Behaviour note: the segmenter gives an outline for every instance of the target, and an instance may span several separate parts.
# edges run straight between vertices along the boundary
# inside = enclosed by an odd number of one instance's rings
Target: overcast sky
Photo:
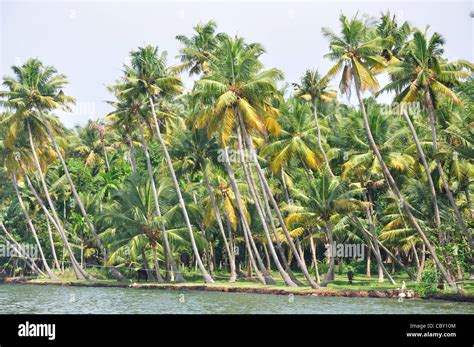
[[[328,50],[327,41],[321,36],[321,27],[328,26],[337,31],[339,27],[338,18],[341,12],[350,17],[357,12],[376,16],[388,10],[397,15],[400,21],[404,19],[421,28],[431,25],[430,32],[439,31],[446,39],[445,53],[447,57],[474,60],[473,34],[474,22],[469,15],[473,8],[474,1],[420,1],[416,2],[400,1],[396,2],[356,1],[308,1],[296,3],[275,1],[232,3],[220,1],[204,2],[199,1],[177,2],[150,1],[137,3],[116,1],[91,2],[53,1],[0,1],[0,76],[10,75],[10,66],[23,63],[29,57],[36,57],[67,75],[70,82],[66,92],[78,100],[77,108],[69,115],[61,115],[62,121],[70,127],[76,124],[84,124],[88,118],[103,117],[111,108],[103,102],[112,98],[105,87],[119,77],[129,51],[145,44],[158,45],[160,49],[169,51],[169,65],[175,64],[179,45],[175,38],[177,34],[191,35],[194,24],[211,20],[217,21],[219,31],[240,35],[248,40],[262,43],[268,52],[261,58],[267,67],[277,67],[283,70],[287,82],[295,82],[306,68],[318,68],[322,72],[326,72],[331,63],[322,57]],[[193,87],[191,81],[185,77],[187,88]]]

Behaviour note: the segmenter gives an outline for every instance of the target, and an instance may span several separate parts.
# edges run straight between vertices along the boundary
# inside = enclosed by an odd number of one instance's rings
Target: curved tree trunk
[[[206,171],[206,166],[201,170],[202,172],[207,191],[209,195],[212,206],[215,219],[218,224],[219,228],[229,260],[230,272],[230,278],[229,282],[235,282],[237,278],[235,259],[235,255],[233,251],[230,246],[226,236],[220,213],[217,205],[215,199]]]
[[[3,223],[3,222],[0,221],[0,226],[10,241],[9,241],[2,236],[0,234],[0,239],[2,239],[5,243],[9,243],[12,245],[12,249],[17,253],[17,256],[25,260],[26,263],[31,270],[35,273],[39,275],[46,275],[35,263],[34,259],[27,256],[28,253],[21,246],[6,229]]]
[[[253,159],[257,172],[258,176],[262,183],[265,189],[279,221],[282,229],[286,237],[291,250],[292,250],[299,266],[303,273],[306,280],[312,288],[317,289],[320,287],[311,277],[304,262],[299,255],[295,245],[287,229],[282,216],[278,205],[272,194],[270,187],[260,166],[252,141],[245,128],[243,121],[241,117],[239,117],[240,126],[245,140],[248,148]]]
[[[449,275],[437,256],[435,251],[428,239],[416,220],[407,204],[404,200],[398,187],[379,151],[372,134],[370,127],[361,92],[360,91],[358,83],[356,82],[356,91],[360,106],[361,113],[364,121],[364,125],[367,135],[369,143],[378,160],[385,178],[394,193],[397,197],[398,201],[401,205],[412,225],[420,236],[425,244],[438,268],[442,274],[443,277],[453,289],[458,289],[455,283]],[[355,75],[354,77],[357,81],[357,77]]]
[[[425,246],[423,243],[421,251],[421,257],[420,266],[417,272],[416,277],[416,281],[419,282],[421,281],[422,274],[424,269],[426,258],[426,253]]]
[[[138,173],[137,172],[137,166],[136,159],[135,148],[133,142],[132,136],[129,128],[127,128],[127,135],[129,150],[131,164],[132,172],[134,174]]]
[[[138,126],[143,149],[145,155],[148,175],[149,178],[156,210],[156,214],[160,219],[162,216],[156,186],[150,157],[147,143],[145,137],[142,125],[138,121]],[[171,249],[168,238],[166,227],[164,223],[162,223],[161,228],[162,236],[164,243],[165,255],[170,261],[175,281],[179,283],[185,282],[185,281],[179,270],[173,257]],[[169,270],[165,267],[167,272]]]
[[[86,279],[93,280],[94,278],[81,268],[75,257],[66,235],[66,233],[62,226],[61,222],[52,199],[49,192],[38,156],[37,155],[35,145],[33,139],[29,122],[27,122],[27,127],[30,146],[34,161],[43,190],[53,216],[51,217],[48,210],[40,198],[30,181],[26,171],[20,160],[19,163],[29,187],[42,207],[46,215],[49,216],[59,233],[69,255],[73,269],[78,279]]]
[[[332,230],[328,223],[324,221],[324,227],[328,238],[329,246],[329,267],[327,272],[323,280],[319,286],[323,287],[327,286],[329,282],[333,281],[335,278],[335,254],[333,254],[333,235]]]
[[[275,241],[277,249],[279,253],[281,262],[283,263],[284,268],[286,272],[289,276],[292,281],[297,285],[303,285],[294,275],[289,265],[279,238],[273,218],[273,217],[266,192],[260,179],[258,180],[263,198],[263,200],[268,218],[269,219]],[[287,196],[287,202],[290,203],[290,198],[288,193]]]
[[[459,209],[455,201],[447,179],[441,164],[440,160],[437,156],[437,139],[435,122],[436,122],[434,113],[435,112],[429,89],[427,86],[425,89],[425,103],[428,110],[431,132],[432,133],[433,149],[435,153],[437,168],[441,178],[443,187],[447,195],[449,201],[454,211],[458,221],[459,225],[463,231],[463,233],[468,241],[471,249],[474,249],[474,241],[472,237],[471,233],[465,222]]]
[[[379,246],[377,242],[374,242],[372,249],[374,254],[376,258],[378,271],[378,282],[382,283],[383,281],[384,283],[384,273],[385,271],[383,263]],[[377,239],[377,236],[375,227],[374,222],[372,218],[372,210],[368,207],[366,205],[365,210],[366,214],[369,225],[369,230],[372,236],[372,239]],[[364,194],[364,201],[367,202],[368,200],[365,193]]]
[[[312,104],[313,112],[316,124],[317,132],[317,138],[318,146],[323,156],[324,161],[328,171],[331,177],[335,177],[331,169],[330,164],[328,159],[324,148],[322,144],[320,127],[319,124],[318,111],[317,106],[317,102],[315,99]]]
[[[151,108],[158,139],[162,148],[169,171],[170,171],[172,180],[178,197],[180,207],[182,211],[189,234],[190,239],[194,255],[195,255],[197,263],[203,278],[206,283],[214,283],[214,281],[205,268],[199,253],[196,242],[194,236],[191,224],[186,207],[173,166],[167,147],[162,137],[161,132],[158,121],[152,96],[148,95],[149,100]]]
[[[310,235],[310,247],[313,263],[315,274],[316,281],[319,285],[321,281],[320,277],[318,264],[317,260],[317,256],[315,244],[312,235]]]
[[[422,162],[427,179],[430,190],[431,197],[433,206],[434,215],[434,219],[436,228],[439,228],[441,224],[439,211],[435,187],[433,182],[428,163],[426,157],[422,148],[418,137],[416,131],[406,110],[404,109],[402,113],[409,128],[416,146],[418,154]]]
[[[279,260],[277,255],[272,241],[263,209],[263,205],[256,189],[254,179],[253,181],[253,176],[244,159],[244,151],[242,141],[241,133],[239,127],[237,127],[237,135],[240,154],[239,156],[241,164],[249,189],[251,196],[254,201],[256,208],[258,214],[265,234],[272,258],[282,278],[287,285],[291,287],[295,287],[297,286],[291,279],[282,266]],[[265,274],[269,277],[270,281],[266,284],[274,284],[274,281],[269,275],[267,271]]]
[[[23,199],[19,190],[16,176],[12,173],[12,180],[15,192],[21,208],[26,219],[26,222],[29,228],[32,233],[40,255],[40,258],[43,264],[45,270],[48,277],[52,279],[57,278],[52,272],[47,262],[40,242],[37,234],[36,229],[33,224],[28,211],[24,204]]]
[[[143,262],[144,269],[146,272],[147,277],[147,281],[152,282],[156,281],[155,280],[155,276],[154,278],[152,271],[149,266],[148,260],[144,249],[142,249],[141,254]]]
[[[103,244],[97,233],[93,224],[89,217],[81,200],[74,184],[71,177],[64,158],[60,150],[56,140],[52,132],[50,125],[43,112],[41,107],[38,105],[36,105],[38,111],[40,115],[49,137],[53,145],[55,151],[62,165],[66,177],[76,202],[79,207],[81,213],[93,236],[93,241],[100,251],[104,259],[104,263],[107,263],[108,257],[106,249]],[[126,280],[124,276],[112,266],[109,269],[111,273],[116,279],[121,281]]]
[[[51,215],[44,203],[38,194],[36,190],[32,184],[27,174],[23,168],[22,168],[24,176],[31,192],[32,192],[47,218],[54,226],[60,236],[63,243],[63,247],[67,250],[63,254],[63,259],[66,252],[68,253],[71,260],[71,265],[78,279],[93,279],[93,277],[87,273],[84,269],[82,269],[74,255],[71,247],[67,239],[66,233],[62,226],[60,221],[57,220],[57,215],[53,205],[52,200],[50,205],[53,215]],[[46,195],[47,199],[50,199],[48,191],[45,195]],[[61,271],[65,271],[62,268]],[[40,177],[42,175],[40,172]]]
[[[46,215],[45,218],[47,226],[49,240],[50,242],[51,252],[52,254],[55,267],[59,272],[61,272],[61,268],[59,262],[57,258],[56,250],[54,244],[53,233],[52,235],[51,225],[50,221]]]
[[[260,266],[258,267],[253,254],[251,242],[253,241],[251,235],[249,226],[247,221],[242,203],[240,192],[237,185],[233,171],[231,166],[227,147],[225,147],[224,150],[225,159],[224,162],[227,173],[228,174],[232,189],[234,192],[235,198],[237,205],[244,235],[247,249],[249,257],[250,263],[253,267],[258,279],[264,284],[266,284],[266,281],[259,269],[263,263],[260,258]],[[259,256],[257,253],[256,255],[258,258]]]
[[[157,281],[159,283],[164,283],[163,277],[161,276],[158,259],[157,257],[156,246],[154,243],[153,245],[151,245],[155,270]]]

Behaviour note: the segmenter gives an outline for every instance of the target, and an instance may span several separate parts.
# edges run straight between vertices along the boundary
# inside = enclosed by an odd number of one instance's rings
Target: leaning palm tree
[[[462,79],[470,76],[474,67],[471,63],[461,60],[453,62],[448,62],[442,58],[444,38],[436,32],[428,39],[425,33],[418,30],[413,34],[413,39],[408,45],[405,52],[400,56],[402,60],[389,65],[386,70],[390,73],[392,81],[380,91],[396,91],[395,101],[403,104],[417,102],[421,102],[425,108],[429,118],[432,137],[433,151],[438,152],[438,142],[436,128],[436,106],[438,99],[445,98],[456,104],[460,104],[460,99],[451,88],[459,84]],[[436,156],[435,161],[445,191],[461,227],[472,248],[474,247],[474,241],[466,223],[455,201],[439,156]]]
[[[294,243],[285,225],[281,212],[258,160],[251,133],[260,134],[270,132],[275,135],[279,133],[280,127],[276,119],[278,112],[273,103],[281,98],[275,82],[282,78],[281,70],[276,69],[263,70],[263,65],[259,59],[260,55],[264,53],[264,49],[257,43],[248,44],[241,38],[233,39],[225,36],[220,42],[219,46],[209,60],[211,72],[195,83],[194,98],[206,106],[194,125],[199,128],[207,128],[209,137],[216,134],[225,154],[224,163],[231,179],[232,187],[239,203],[241,199],[237,186],[232,178],[233,174],[229,161],[228,144],[232,135],[236,134],[239,152],[243,154],[244,144],[257,171],[257,177],[264,189],[283,229],[288,242],[294,253],[299,266],[308,282],[315,288],[319,287],[309,274],[303,259],[299,256]],[[245,178],[249,183],[249,187],[257,187],[250,172],[245,172],[246,161],[242,161],[243,155],[239,155]],[[248,225],[243,226],[250,233]],[[258,197],[255,203],[259,204]]]
[[[235,252],[231,245],[231,241],[226,234],[220,211],[218,207],[213,186],[212,188],[209,172],[212,172],[212,160],[216,155],[218,151],[218,145],[214,139],[209,140],[203,130],[198,129],[193,131],[176,131],[174,137],[175,139],[172,151],[173,157],[184,163],[188,163],[186,166],[186,171],[193,173],[201,172],[205,187],[211,203],[212,211],[223,241],[225,250],[228,256],[231,276],[229,281],[234,283],[237,277],[235,258]]]
[[[44,172],[51,157],[46,156],[50,151],[49,145],[44,145],[47,141],[47,136],[44,125],[37,112],[32,112],[21,109],[4,117],[1,123],[7,130],[5,138],[5,148],[9,149],[10,167],[15,167],[20,170],[31,191],[41,206],[46,215],[53,224],[60,235],[70,257],[73,269],[78,279],[93,279],[90,275],[82,269],[75,258],[61,221],[57,213],[57,211],[46,182]],[[40,180],[44,193],[51,211],[50,213],[39,197],[31,183],[27,174],[32,171],[36,171]],[[26,138],[30,149],[29,152],[22,151],[18,144],[22,138]],[[47,116],[52,123],[55,132],[59,129],[55,125],[54,118]]]
[[[118,102],[110,102],[111,105],[115,107],[114,111],[107,115],[107,118],[113,120],[119,124],[126,123],[127,136],[131,142],[131,132],[130,123],[135,123],[139,131],[142,148],[146,161],[147,174],[150,182],[151,190],[154,199],[156,216],[161,219],[162,213],[157,190],[147,137],[146,138],[144,123],[146,124],[146,128],[150,128],[147,117],[148,109],[148,105],[146,96],[137,93],[131,94],[123,94],[122,90],[126,87],[122,84],[118,84],[110,88],[115,91],[116,97],[118,98]],[[172,255],[171,246],[169,242],[166,224],[162,222],[161,230],[165,253],[165,257],[169,259],[174,278],[176,282],[184,282],[184,278],[179,271],[175,261]],[[134,153],[134,145],[130,142],[131,152]],[[136,172],[136,167],[134,171]]]
[[[362,93],[367,90],[377,91],[379,84],[371,69],[380,69],[384,64],[384,60],[377,54],[380,52],[381,40],[377,38],[372,38],[368,23],[355,17],[350,20],[341,14],[340,21],[342,27],[340,36],[327,28],[323,28],[323,35],[329,39],[331,52],[326,55],[326,57],[337,62],[327,73],[327,78],[334,78],[342,69],[342,77],[340,83],[340,89],[342,93],[349,93],[354,83],[368,141],[378,160],[385,178],[394,193],[412,225],[420,235],[435,263],[445,279],[453,289],[457,289],[456,284],[448,273],[438,257],[431,243],[413,215],[398,186],[387,166],[380,152],[372,134],[364,103]]]
[[[192,227],[179,184],[168,149],[162,134],[162,128],[164,124],[158,117],[155,103],[158,98],[163,98],[179,94],[182,89],[182,82],[178,76],[170,72],[166,65],[166,52],[158,53],[158,47],[147,46],[131,52],[131,66],[126,69],[126,82],[131,86],[129,90],[142,95],[148,99],[148,106],[151,110],[153,123],[156,131],[156,135],[162,148],[169,171],[179,200],[179,204],[188,230],[195,258],[204,280],[207,283],[213,283],[214,281],[205,268],[201,258],[195,241]]]
[[[329,161],[322,143],[320,126],[318,114],[318,104],[321,103],[328,102],[334,99],[337,95],[335,91],[329,89],[328,84],[328,80],[322,78],[317,70],[307,70],[304,75],[303,75],[299,84],[294,84],[296,90],[295,95],[296,97],[300,97],[311,103],[314,117],[316,123],[318,147],[324,159],[325,164],[330,175],[334,177],[334,175],[331,169]]]
[[[94,238],[94,242],[102,253],[105,262],[107,259],[106,249],[98,237],[94,226],[86,211],[74,184],[63,155],[54,135],[54,132],[45,112],[56,109],[69,110],[68,104],[75,102],[73,98],[64,94],[63,89],[67,83],[66,76],[62,74],[58,74],[56,69],[51,66],[44,66],[42,62],[36,59],[29,59],[21,66],[12,66],[15,77],[5,77],[3,83],[8,89],[7,91],[0,91],[0,97],[3,99],[2,103],[7,106],[25,112],[37,112],[39,115],[45,130],[61,163],[73,195],[84,219]],[[118,279],[123,281],[124,277],[116,269],[112,267],[110,272]]]

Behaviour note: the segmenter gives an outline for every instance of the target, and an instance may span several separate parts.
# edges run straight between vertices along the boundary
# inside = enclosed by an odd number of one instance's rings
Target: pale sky
[[[306,1],[295,3],[280,1],[242,2],[238,3],[219,1],[204,2],[200,1],[177,2],[151,1],[140,2],[106,1],[99,2],[85,1],[10,1],[0,0],[0,76],[10,75],[10,66],[20,64],[30,57],[36,57],[67,75],[70,83],[65,92],[77,99],[77,107],[70,113],[59,117],[69,127],[86,122],[88,118],[102,117],[112,109],[103,101],[113,99],[104,87],[120,77],[123,64],[127,61],[128,51],[147,44],[159,45],[160,50],[168,50],[168,63],[172,65],[178,62],[175,58],[180,46],[174,37],[179,34],[190,35],[195,24],[213,19],[217,24],[220,31],[245,37],[249,42],[261,42],[268,51],[262,58],[267,68],[276,67],[284,71],[286,82],[296,82],[306,68],[318,68],[324,74],[332,63],[322,57],[328,50],[328,43],[321,33],[321,28],[327,26],[337,32],[339,28],[338,19],[341,12],[350,17],[357,12],[375,16],[388,10],[397,15],[399,21],[406,20],[420,28],[430,25],[430,32],[437,31],[446,38],[445,55],[451,59],[461,58],[473,61],[474,53],[473,37],[474,21],[470,16],[474,1],[399,1],[395,2],[373,1]],[[192,81],[183,73],[187,88],[192,88]]]

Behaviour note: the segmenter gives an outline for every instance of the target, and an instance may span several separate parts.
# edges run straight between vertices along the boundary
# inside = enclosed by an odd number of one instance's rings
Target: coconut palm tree
[[[362,189],[352,185],[348,185],[337,177],[332,177],[322,171],[315,179],[307,180],[300,190],[296,188],[292,189],[292,194],[299,204],[289,207],[290,214],[286,219],[286,224],[302,223],[315,225],[320,224],[326,234],[330,250],[332,249],[334,241],[333,234],[333,222],[338,216],[343,215],[356,210],[361,210],[366,204],[356,198],[362,194]],[[327,273],[320,286],[325,286],[332,280],[334,280],[335,259],[335,255],[329,251],[330,265]]]
[[[151,190],[154,199],[156,216],[161,219],[162,214],[158,196],[156,184],[154,175],[154,171],[151,160],[148,142],[145,133],[144,122],[146,125],[146,129],[150,128],[147,115],[148,109],[148,104],[146,96],[136,93],[122,93],[123,89],[126,88],[122,83],[115,86],[110,89],[115,90],[115,94],[119,102],[109,102],[116,108],[107,117],[121,123],[126,120],[129,123],[135,123],[139,131],[142,148],[146,161],[147,174],[150,182]],[[161,230],[165,252],[165,257],[170,260],[171,268],[176,282],[184,282],[184,278],[179,271],[172,254],[165,223],[161,223]],[[128,134],[132,133],[129,127],[127,130]],[[133,148],[132,142],[129,147]]]
[[[158,47],[147,46],[131,52],[131,66],[126,69],[126,80],[131,88],[130,90],[141,94],[147,98],[149,108],[151,109],[152,119],[160,145],[164,154],[166,163],[171,174],[172,179],[189,234],[195,258],[204,280],[207,283],[213,283],[214,281],[205,268],[196,245],[192,228],[188,213],[179,184],[167,146],[163,137],[161,127],[165,124],[158,118],[155,105],[156,98],[162,98],[179,94],[182,89],[182,82],[178,76],[170,72],[166,65],[166,52],[158,53]]]
[[[282,78],[282,73],[277,69],[262,70],[263,66],[258,57],[265,52],[259,44],[248,44],[241,38],[233,39],[229,37],[222,38],[218,47],[209,60],[210,72],[195,84],[194,98],[207,105],[194,125],[199,128],[206,128],[209,136],[216,135],[225,153],[224,162],[231,176],[228,154],[228,144],[232,135],[236,133],[238,142],[245,143],[257,172],[257,176],[263,185],[267,195],[289,242],[290,247],[292,247],[299,265],[303,272],[307,281],[314,287],[318,287],[309,274],[303,260],[299,256],[294,243],[285,225],[281,212],[259,163],[250,132],[263,133],[270,132],[276,135],[281,130],[276,118],[279,112],[274,106],[273,101],[280,99],[279,91],[276,87],[276,81]],[[235,182],[231,178],[231,183],[239,203],[240,199]],[[246,180],[253,180],[252,176],[246,173]],[[239,145],[239,152],[244,147]]]
[[[188,70],[190,76],[209,72],[209,65],[208,60],[210,55],[216,48],[219,38],[224,35],[216,32],[217,25],[214,21],[210,21],[204,24],[200,23],[193,28],[194,32],[192,36],[188,37],[184,35],[177,35],[176,39],[185,46],[180,48],[178,57],[182,63],[172,68],[176,71]]]
[[[334,175],[331,169],[329,161],[322,143],[320,126],[318,114],[318,104],[331,101],[336,97],[337,93],[334,91],[329,89],[328,84],[328,80],[322,78],[317,70],[307,70],[301,78],[300,84],[293,84],[295,88],[295,96],[303,99],[311,103],[311,106],[316,124],[318,145],[320,151],[324,159],[325,164],[330,175],[334,177]]]
[[[186,171],[191,172],[201,172],[208,196],[210,200],[215,221],[216,221],[228,256],[231,275],[229,281],[234,283],[237,277],[234,250],[227,236],[222,220],[221,214],[217,204],[213,186],[211,186],[211,181],[209,177],[209,171],[212,171],[212,160],[216,157],[218,150],[218,145],[214,139],[209,140],[204,132],[205,131],[199,130],[189,131],[189,130],[177,132],[173,136],[175,140],[172,149],[172,156],[183,163],[187,163],[186,167]]]
[[[348,93],[354,84],[367,136],[368,141],[378,160],[385,178],[411,223],[420,235],[428,250],[433,260],[442,274],[443,278],[447,281],[452,288],[457,289],[456,284],[443,266],[431,244],[410,210],[409,206],[404,199],[398,186],[388,168],[373,137],[366,111],[362,94],[366,90],[376,91],[380,86],[371,68],[379,69],[384,66],[384,61],[376,54],[380,51],[381,39],[371,37],[372,33],[368,23],[355,17],[349,19],[341,14],[340,21],[342,27],[340,36],[327,28],[323,28],[323,35],[330,40],[330,53],[326,57],[337,62],[328,72],[326,78],[334,78],[342,69],[342,76],[340,84],[341,93]]]
[[[47,166],[48,154],[50,150],[49,146],[38,147],[35,143],[46,143],[47,136],[42,120],[38,117],[38,113],[21,109],[4,117],[1,123],[8,129],[5,139],[6,149],[9,149],[10,167],[16,167],[22,174],[28,184],[31,191],[39,201],[39,197],[29,182],[28,173],[32,168],[36,170],[49,206],[51,210],[52,216],[43,204],[42,207],[45,213],[53,223],[61,237],[70,257],[73,269],[78,279],[93,278],[82,269],[76,260],[50,194],[43,172]],[[30,149],[29,153],[21,150],[16,144],[19,143],[22,136],[27,138]],[[38,154],[42,154],[43,161]],[[56,131],[58,127],[52,128]],[[54,125],[56,123],[50,119]],[[27,132],[24,132],[25,128]]]
[[[422,102],[429,117],[433,146],[433,150],[436,154],[438,150],[438,142],[436,128],[436,104],[439,98],[446,98],[455,103],[461,103],[458,97],[451,87],[459,84],[462,79],[469,77],[474,66],[469,62],[461,60],[453,62],[448,62],[442,57],[443,51],[444,38],[436,32],[428,39],[426,33],[416,30],[413,35],[413,39],[402,56],[403,60],[389,65],[387,69],[391,76],[392,82],[385,86],[381,91],[396,91],[395,101],[402,103]],[[461,213],[455,201],[447,178],[444,172],[440,158],[436,156],[435,161],[443,186],[460,225],[472,248],[474,247],[474,241]]]
[[[296,99],[291,99],[280,107],[280,113],[281,117],[280,121],[282,128],[278,137],[263,148],[261,155],[269,158],[269,166],[274,173],[279,173],[282,169],[288,165],[291,159],[296,158],[308,169],[313,170],[320,166],[320,161],[314,150],[315,144],[313,140],[316,127],[310,119],[311,113],[310,107]]]
[[[51,66],[44,66],[42,62],[36,59],[29,59],[21,66],[12,66],[15,77],[5,77],[2,84],[9,90],[0,92],[0,96],[3,100],[2,103],[8,107],[14,108],[23,112],[37,112],[62,166],[74,197],[84,219],[94,238],[95,243],[101,252],[106,262],[107,254],[104,246],[98,237],[95,228],[86,211],[71,177],[66,162],[57,142],[51,125],[45,113],[47,111],[56,109],[69,110],[68,104],[75,102],[73,98],[64,94],[63,89],[67,83],[66,76],[62,74],[58,74],[56,69]],[[114,268],[110,268],[111,272],[119,281],[125,278]]]

